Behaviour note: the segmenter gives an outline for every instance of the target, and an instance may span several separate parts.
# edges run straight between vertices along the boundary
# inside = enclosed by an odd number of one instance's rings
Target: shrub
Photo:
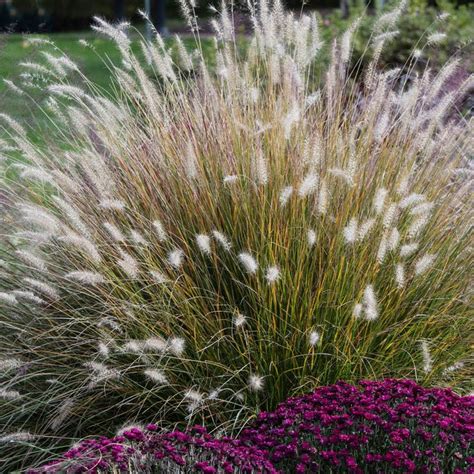
[[[474,397],[461,397],[446,389],[426,389],[409,380],[387,380],[379,382],[364,381],[357,387],[341,382],[332,386],[319,388],[313,393],[304,396],[292,398],[281,404],[271,413],[263,412],[258,415],[255,425],[241,434],[240,440],[269,453],[269,458],[281,472],[406,472],[460,473],[467,472],[474,461],[472,456],[474,409]]]
[[[240,472],[266,472],[270,474],[277,472],[267,458],[266,452],[245,445],[229,438],[215,439],[207,433],[204,427],[197,426],[185,432],[177,431],[161,434],[154,433],[157,429],[157,425],[149,424],[146,428],[132,427],[125,430],[122,435],[111,438],[104,437],[83,441],[71,449],[60,459],[29,471],[30,474],[49,472],[75,473],[86,472],[164,472],[168,473],[179,472],[201,472],[207,474],[219,472],[229,473]]]
[[[381,54],[380,63],[388,67],[404,67],[407,72],[414,50],[418,56],[417,64],[412,64],[417,71],[422,71],[427,67],[437,71],[454,55],[461,57],[463,62],[463,68],[470,72],[474,65],[474,52],[472,40],[474,32],[474,10],[472,5],[455,6],[452,2],[445,0],[437,2],[440,9],[427,6],[428,2],[422,0],[410,2],[406,13],[397,26],[398,34],[396,40],[389,41]],[[354,65],[357,60],[367,62],[368,58],[365,54],[367,43],[373,34],[374,25],[377,21],[377,16],[363,15],[360,28],[360,33],[354,43],[353,61]],[[326,18],[331,30],[340,31],[347,27],[347,20],[341,20],[339,13],[335,13]],[[430,36],[441,32],[444,34],[437,41],[431,42],[427,40]],[[354,17],[361,13],[356,11]]]
[[[468,358],[472,322],[470,308],[471,222],[468,124],[446,122],[452,103],[472,86],[472,76],[447,95],[441,91],[459,63],[451,60],[436,77],[428,71],[409,84],[399,70],[378,70],[376,61],[402,8],[380,18],[369,50],[372,58],[361,84],[351,82],[348,67],[355,26],[334,43],[325,81],[318,83],[312,72],[321,46],[316,16],[287,16],[277,1],[271,8],[262,0],[251,14],[255,30],[245,53],[234,40],[229,11],[220,12],[217,25],[215,70],[207,69],[196,30],[196,50],[189,54],[179,42],[172,52],[158,35],[150,45],[141,41],[141,53],[133,53],[125,24],[112,26],[99,19],[95,28],[115,41],[123,57],[120,65],[109,64],[115,93],[110,97],[81,75],[74,63],[60,52],[44,56],[47,64],[28,64],[24,85],[9,84],[19,94],[39,86],[48,93],[42,109],[53,117],[43,145],[33,146],[25,129],[10,116],[0,116],[10,137],[1,145],[6,156],[2,212],[0,302],[2,387],[0,417],[6,441],[40,434],[40,445],[62,436],[73,438],[99,432],[109,434],[124,422],[158,418],[164,425],[205,423],[233,433],[260,409],[271,409],[287,397],[342,379],[353,382],[362,378],[413,377],[426,384],[449,384],[465,391],[472,380],[472,361]],[[192,28],[195,23],[189,5],[184,10]],[[15,457],[28,458],[15,446]]]
[[[273,412],[261,412],[251,427],[244,430],[238,439],[214,439],[200,426],[186,433],[155,434],[156,425],[149,425],[146,430],[131,427],[120,436],[84,441],[67,452],[61,459],[41,467],[38,472],[91,472],[94,468],[108,471],[157,472],[185,472],[189,469],[205,472],[285,472],[446,472],[465,473],[474,459],[472,455],[474,408],[474,397],[461,397],[446,389],[426,389],[409,380],[387,380],[380,382],[362,381],[358,387],[341,382],[333,386],[323,387],[308,395],[288,399]]]

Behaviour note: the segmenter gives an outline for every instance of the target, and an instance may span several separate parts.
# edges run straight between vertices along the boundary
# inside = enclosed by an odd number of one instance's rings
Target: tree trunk
[[[166,10],[165,6],[166,4],[165,0],[153,0],[152,5],[152,20],[155,27],[158,32],[163,35],[167,35],[166,23],[165,25],[166,19]]]
[[[340,6],[342,18],[346,18],[345,19],[349,17],[349,0],[340,0]]]
[[[124,0],[114,0],[114,14],[116,21],[120,21],[124,19]]]

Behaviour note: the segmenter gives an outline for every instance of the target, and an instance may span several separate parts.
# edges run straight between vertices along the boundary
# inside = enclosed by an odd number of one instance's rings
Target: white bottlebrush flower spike
[[[181,338],[177,337],[173,337],[168,341],[168,345],[169,349],[172,353],[178,357],[179,357],[184,353],[185,349],[185,340]]]
[[[372,285],[367,285],[364,291],[362,304],[364,313],[365,313],[365,317],[368,321],[372,321],[378,318],[378,311],[376,297],[374,289]]]
[[[95,285],[100,284],[105,282],[105,278],[100,274],[95,272],[87,271],[73,271],[75,272],[70,272],[65,275],[66,279],[72,280],[88,285]]]
[[[360,224],[359,228],[357,230],[357,239],[358,241],[362,241],[367,235],[371,230],[375,224],[376,220],[372,218],[370,218]]]
[[[316,232],[312,229],[309,229],[307,232],[307,239],[308,245],[309,247],[313,247],[316,244],[317,236]]]
[[[362,304],[358,303],[354,306],[352,315],[357,319],[361,318],[363,312],[363,308]]]
[[[167,240],[167,234],[163,225],[161,221],[157,220],[153,221],[153,226],[155,230],[159,242],[163,242]]]
[[[158,337],[150,337],[144,341],[143,347],[144,349],[149,351],[163,353],[168,349],[168,345],[166,340],[162,338]],[[179,344],[175,343],[176,347],[175,348],[175,352],[178,348]]]
[[[173,267],[176,269],[180,268],[183,262],[184,258],[184,252],[180,249],[176,249],[168,253],[168,263]]]
[[[387,229],[391,227],[395,222],[394,222],[396,218],[398,210],[398,204],[396,203],[391,203],[386,209],[384,214],[383,215],[383,225],[385,229]]]
[[[426,374],[427,373],[431,372],[433,367],[433,362],[429,346],[427,341],[422,341],[421,343],[421,347],[423,363],[423,370]]]
[[[134,229],[130,230],[130,237],[133,242],[137,245],[142,246],[147,246],[148,244],[147,240],[144,237],[140,232]]]
[[[216,230],[215,229],[212,233],[215,239],[226,251],[230,251],[232,245],[230,241],[223,233]]]
[[[11,390],[5,389],[0,387],[0,399],[11,401],[17,400],[21,398],[21,393],[15,390]]]
[[[255,274],[258,268],[258,264],[254,257],[249,253],[247,252],[243,252],[238,255],[239,259],[246,272],[250,274]]]
[[[284,188],[283,189],[280,194],[279,200],[282,207],[283,207],[286,205],[290,198],[293,193],[293,188],[292,186],[288,186]]]
[[[6,359],[0,359],[0,371],[5,372],[12,370],[18,369],[25,365],[25,364],[26,363],[19,359],[13,358],[10,358]]]
[[[265,275],[265,277],[268,283],[271,284],[277,281],[280,277],[280,271],[278,267],[276,266],[272,266],[267,268]]]
[[[418,204],[424,201],[425,199],[424,195],[415,193],[413,193],[402,199],[399,203],[399,207],[403,209],[404,209],[411,206],[415,204]]]
[[[228,184],[235,183],[239,179],[238,175],[228,175],[223,178],[223,182],[224,184]]]
[[[233,320],[235,328],[239,328],[243,326],[244,326],[247,320],[246,316],[239,312],[237,312],[234,317],[234,320]]]
[[[5,303],[10,305],[14,305],[18,304],[18,301],[14,294],[9,293],[5,292],[0,292],[0,303]]]
[[[415,275],[420,275],[426,272],[433,264],[436,258],[436,255],[427,254],[418,259],[415,263]]]
[[[117,263],[129,278],[134,279],[138,278],[139,272],[139,268],[138,263],[134,257],[124,251],[120,250],[120,259],[118,259]]]
[[[150,274],[155,282],[159,284],[163,284],[169,281],[169,280],[162,272],[155,270],[150,270]]]
[[[248,384],[251,391],[257,392],[263,390],[264,386],[264,378],[256,374],[250,374]]]
[[[400,249],[400,256],[405,257],[407,257],[413,254],[418,248],[418,243],[414,242],[415,243],[406,244],[401,246]]]
[[[298,195],[301,197],[305,197],[314,192],[317,188],[319,180],[317,175],[315,174],[309,174],[304,178],[299,187],[298,191]]]
[[[196,242],[201,252],[207,255],[210,255],[211,253],[210,237],[207,235],[203,234],[200,234],[196,235]]]
[[[316,346],[318,343],[320,339],[320,335],[319,332],[315,331],[311,331],[309,335],[309,345],[312,347]]]
[[[395,268],[395,278],[398,288],[403,288],[405,284],[405,270],[403,265],[401,264],[397,264]]]
[[[119,228],[115,225],[109,222],[105,222],[103,225],[113,240],[117,242],[123,242],[125,241],[125,237]]]
[[[357,238],[357,231],[358,227],[357,220],[358,219],[352,218],[349,222],[347,226],[344,228],[343,233],[345,241],[347,244],[351,244],[355,242]]]
[[[168,382],[167,378],[163,372],[162,370],[156,369],[147,369],[144,371],[144,375],[153,382],[160,385],[166,385]]]

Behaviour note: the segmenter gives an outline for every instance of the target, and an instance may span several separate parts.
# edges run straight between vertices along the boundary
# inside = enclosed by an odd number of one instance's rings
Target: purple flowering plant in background
[[[196,426],[184,432],[178,431],[159,433],[157,425],[150,424],[144,429],[132,428],[113,438],[104,437],[79,443],[61,458],[33,472],[69,472],[160,472],[249,473],[254,472],[277,473],[340,472],[363,473],[367,472],[474,473],[473,441],[474,437],[474,396],[461,397],[449,389],[424,388],[410,380],[388,380],[380,381],[361,381],[358,387],[343,382],[330,386],[322,387],[307,395],[291,398],[281,404],[272,412],[261,412],[251,426],[243,430],[238,438],[213,438],[204,427]]]

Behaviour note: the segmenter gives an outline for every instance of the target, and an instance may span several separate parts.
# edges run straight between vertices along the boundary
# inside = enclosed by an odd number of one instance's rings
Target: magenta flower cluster
[[[251,446],[247,446],[235,439],[227,438],[215,438],[208,434],[205,428],[197,425],[185,432],[179,431],[160,433],[156,424],[148,424],[145,429],[132,428],[113,438],[102,437],[83,441],[71,449],[60,459],[43,466],[39,469],[30,470],[29,474],[52,473],[66,473],[70,474],[107,472],[113,469],[122,472],[176,472],[181,468],[183,472],[200,472],[205,474],[242,472],[242,473],[265,472],[270,474],[278,472],[267,458],[267,453]]]
[[[159,433],[156,425],[150,424],[143,430],[133,428],[114,438],[101,438],[83,441],[59,459],[33,472],[65,472],[70,473],[107,471],[113,468],[125,472],[132,468],[140,472],[152,472],[154,468],[172,472],[180,469],[184,472],[222,473],[277,473],[342,472],[359,473],[372,472],[435,473],[474,474],[474,397],[461,397],[447,389],[426,389],[409,380],[385,380],[380,382],[364,381],[357,386],[341,382],[332,386],[322,387],[307,395],[288,399],[272,412],[261,412],[252,426],[244,430],[237,439],[224,437],[217,439],[208,434],[205,428],[198,426],[184,432],[178,431]]]
[[[358,387],[341,382],[332,386],[323,387],[308,395],[289,399],[278,406],[273,413],[260,413],[254,426],[245,430],[240,436],[240,441],[266,451],[273,464],[284,472],[342,472],[361,473],[365,472],[474,473],[474,397],[462,397],[447,389],[426,389],[409,380],[388,380],[380,381],[362,381]]]

